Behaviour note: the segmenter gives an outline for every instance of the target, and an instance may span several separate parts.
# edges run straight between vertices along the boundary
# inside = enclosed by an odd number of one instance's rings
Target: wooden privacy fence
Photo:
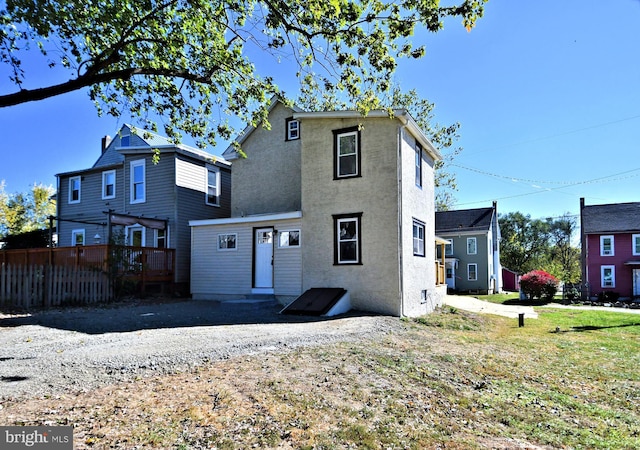
[[[0,307],[12,307],[25,308],[59,306],[66,303],[83,304],[91,304],[111,300],[113,296],[111,285],[108,275],[104,272],[75,266],[23,265],[0,264]]]

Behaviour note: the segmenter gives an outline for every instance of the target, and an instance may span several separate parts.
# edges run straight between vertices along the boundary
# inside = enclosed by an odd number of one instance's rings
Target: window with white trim
[[[477,254],[477,238],[475,237],[469,237],[471,238],[467,238],[467,254],[469,255],[473,255]]]
[[[300,230],[284,230],[279,232],[278,241],[279,248],[297,247],[301,246],[300,245]]]
[[[154,242],[155,248],[169,248],[169,237],[168,228],[164,229],[156,229],[154,235]]]
[[[423,150],[420,144],[416,142],[415,151],[415,183],[417,187],[422,187],[422,166]]]
[[[334,264],[339,265],[356,265],[361,264],[361,213],[356,214],[338,215],[334,215],[334,234],[335,238],[334,245]]]
[[[475,263],[471,263],[467,265],[468,280],[471,281],[477,281],[477,264]]]
[[[418,256],[425,257],[425,224],[421,222],[414,219],[413,222],[413,252],[414,256]]]
[[[127,245],[135,247],[144,247],[146,240],[146,230],[144,226],[138,225],[134,225],[125,227],[126,239]]]
[[[72,239],[71,245],[74,246],[80,246],[85,245],[85,230],[83,229],[75,229],[73,230],[72,231]]]
[[[640,255],[640,234],[633,234],[632,237],[632,254],[635,256]]]
[[[615,253],[614,248],[614,235],[609,235],[607,236],[600,236],[600,256],[614,256]]]
[[[453,239],[447,239],[445,240],[449,243],[445,244],[445,256],[452,256],[453,254]]]
[[[69,204],[80,203],[81,199],[81,176],[76,176],[69,178]]]
[[[286,141],[292,140],[296,140],[300,138],[300,124],[299,120],[291,118],[287,118],[286,121]]]
[[[112,199],[116,197],[116,170],[110,170],[102,172],[102,199]]]
[[[611,265],[605,265],[601,267],[601,288],[615,288],[615,266]]]
[[[236,250],[237,246],[237,233],[228,233],[226,234],[218,234],[217,239],[218,240],[217,245],[217,249],[220,251],[227,251]]]
[[[145,159],[130,162],[130,203],[142,203],[146,201]]]
[[[339,130],[334,130],[334,179],[347,178],[360,176],[360,130],[356,127]]]
[[[207,192],[205,201],[207,205],[215,206],[219,206],[220,202],[220,172],[218,168],[214,167],[207,167]]]

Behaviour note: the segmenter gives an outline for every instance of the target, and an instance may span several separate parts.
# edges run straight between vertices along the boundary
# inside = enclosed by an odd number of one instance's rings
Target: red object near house
[[[613,299],[619,295],[621,299],[628,299],[640,296],[640,202],[585,206],[584,199],[580,199],[581,218],[582,274],[583,283],[587,283],[587,297],[592,298],[605,293],[614,293]]]
[[[518,292],[520,289],[520,283],[519,285],[520,276],[515,272],[510,270],[503,267],[502,270],[503,290],[511,292]]]

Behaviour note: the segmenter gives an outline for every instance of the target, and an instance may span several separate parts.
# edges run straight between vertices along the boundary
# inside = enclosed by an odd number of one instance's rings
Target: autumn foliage
[[[520,280],[520,286],[522,291],[528,299],[551,299],[557,291],[558,279],[552,275],[542,270],[533,270],[522,276]]]

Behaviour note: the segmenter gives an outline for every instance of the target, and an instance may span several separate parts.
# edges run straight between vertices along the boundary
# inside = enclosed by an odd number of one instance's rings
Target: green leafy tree
[[[412,36],[419,31],[439,32],[447,18],[458,18],[468,30],[483,13],[485,0],[460,0],[444,7],[436,0],[302,0],[111,0],[88,2],[84,0],[8,0],[0,3],[0,61],[8,78],[0,92],[0,108],[40,100],[86,88],[100,112],[118,116],[127,112],[137,125],[157,131],[157,121],[161,120],[166,135],[178,141],[184,132],[194,137],[199,146],[215,145],[216,137],[230,138],[234,131],[225,117],[234,116],[253,125],[266,122],[268,103],[273,94],[282,94],[271,74],[258,71],[256,63],[266,53],[278,61],[291,60],[300,79],[312,75],[333,92],[341,92],[364,113],[380,106],[379,95],[390,90],[390,81],[400,58],[421,58],[425,53],[424,47],[413,47]],[[60,68],[69,77],[51,85],[38,85],[50,79],[32,80],[22,63],[28,52],[40,52],[43,65]]]
[[[577,222],[576,217],[568,213],[557,219],[547,219],[549,226],[549,241],[550,247],[547,257],[547,263],[544,269],[553,274],[562,281],[573,283],[579,282],[581,275],[581,271],[580,260],[581,256],[579,248],[572,245],[572,239],[577,230]]]
[[[448,210],[455,202],[454,192],[458,189],[456,175],[448,171],[448,166],[463,149],[455,145],[459,138],[460,123],[455,123],[448,126],[442,126],[435,122],[434,111],[436,105],[423,98],[413,89],[405,93],[398,86],[394,86],[387,94],[380,97],[380,106],[391,114],[393,109],[397,108],[406,109],[437,149],[443,154],[443,159],[435,163],[436,211]],[[320,84],[313,77],[306,77],[302,82],[301,94],[296,102],[298,106],[309,111],[336,110],[355,109],[356,105],[349,104],[343,97],[338,96],[336,92]]]
[[[54,192],[53,188],[42,185],[34,184],[30,192],[9,194],[5,193],[5,184],[4,181],[0,184],[0,237],[18,234],[41,229],[47,228],[49,223],[48,220],[49,216],[55,215],[56,208],[55,201],[52,197]]]
[[[499,217],[499,223],[501,235],[500,248],[500,258],[503,266],[518,273],[523,274],[542,267],[549,249],[549,224],[545,221],[538,219],[531,219],[530,215],[525,215],[519,212],[512,212]]]

